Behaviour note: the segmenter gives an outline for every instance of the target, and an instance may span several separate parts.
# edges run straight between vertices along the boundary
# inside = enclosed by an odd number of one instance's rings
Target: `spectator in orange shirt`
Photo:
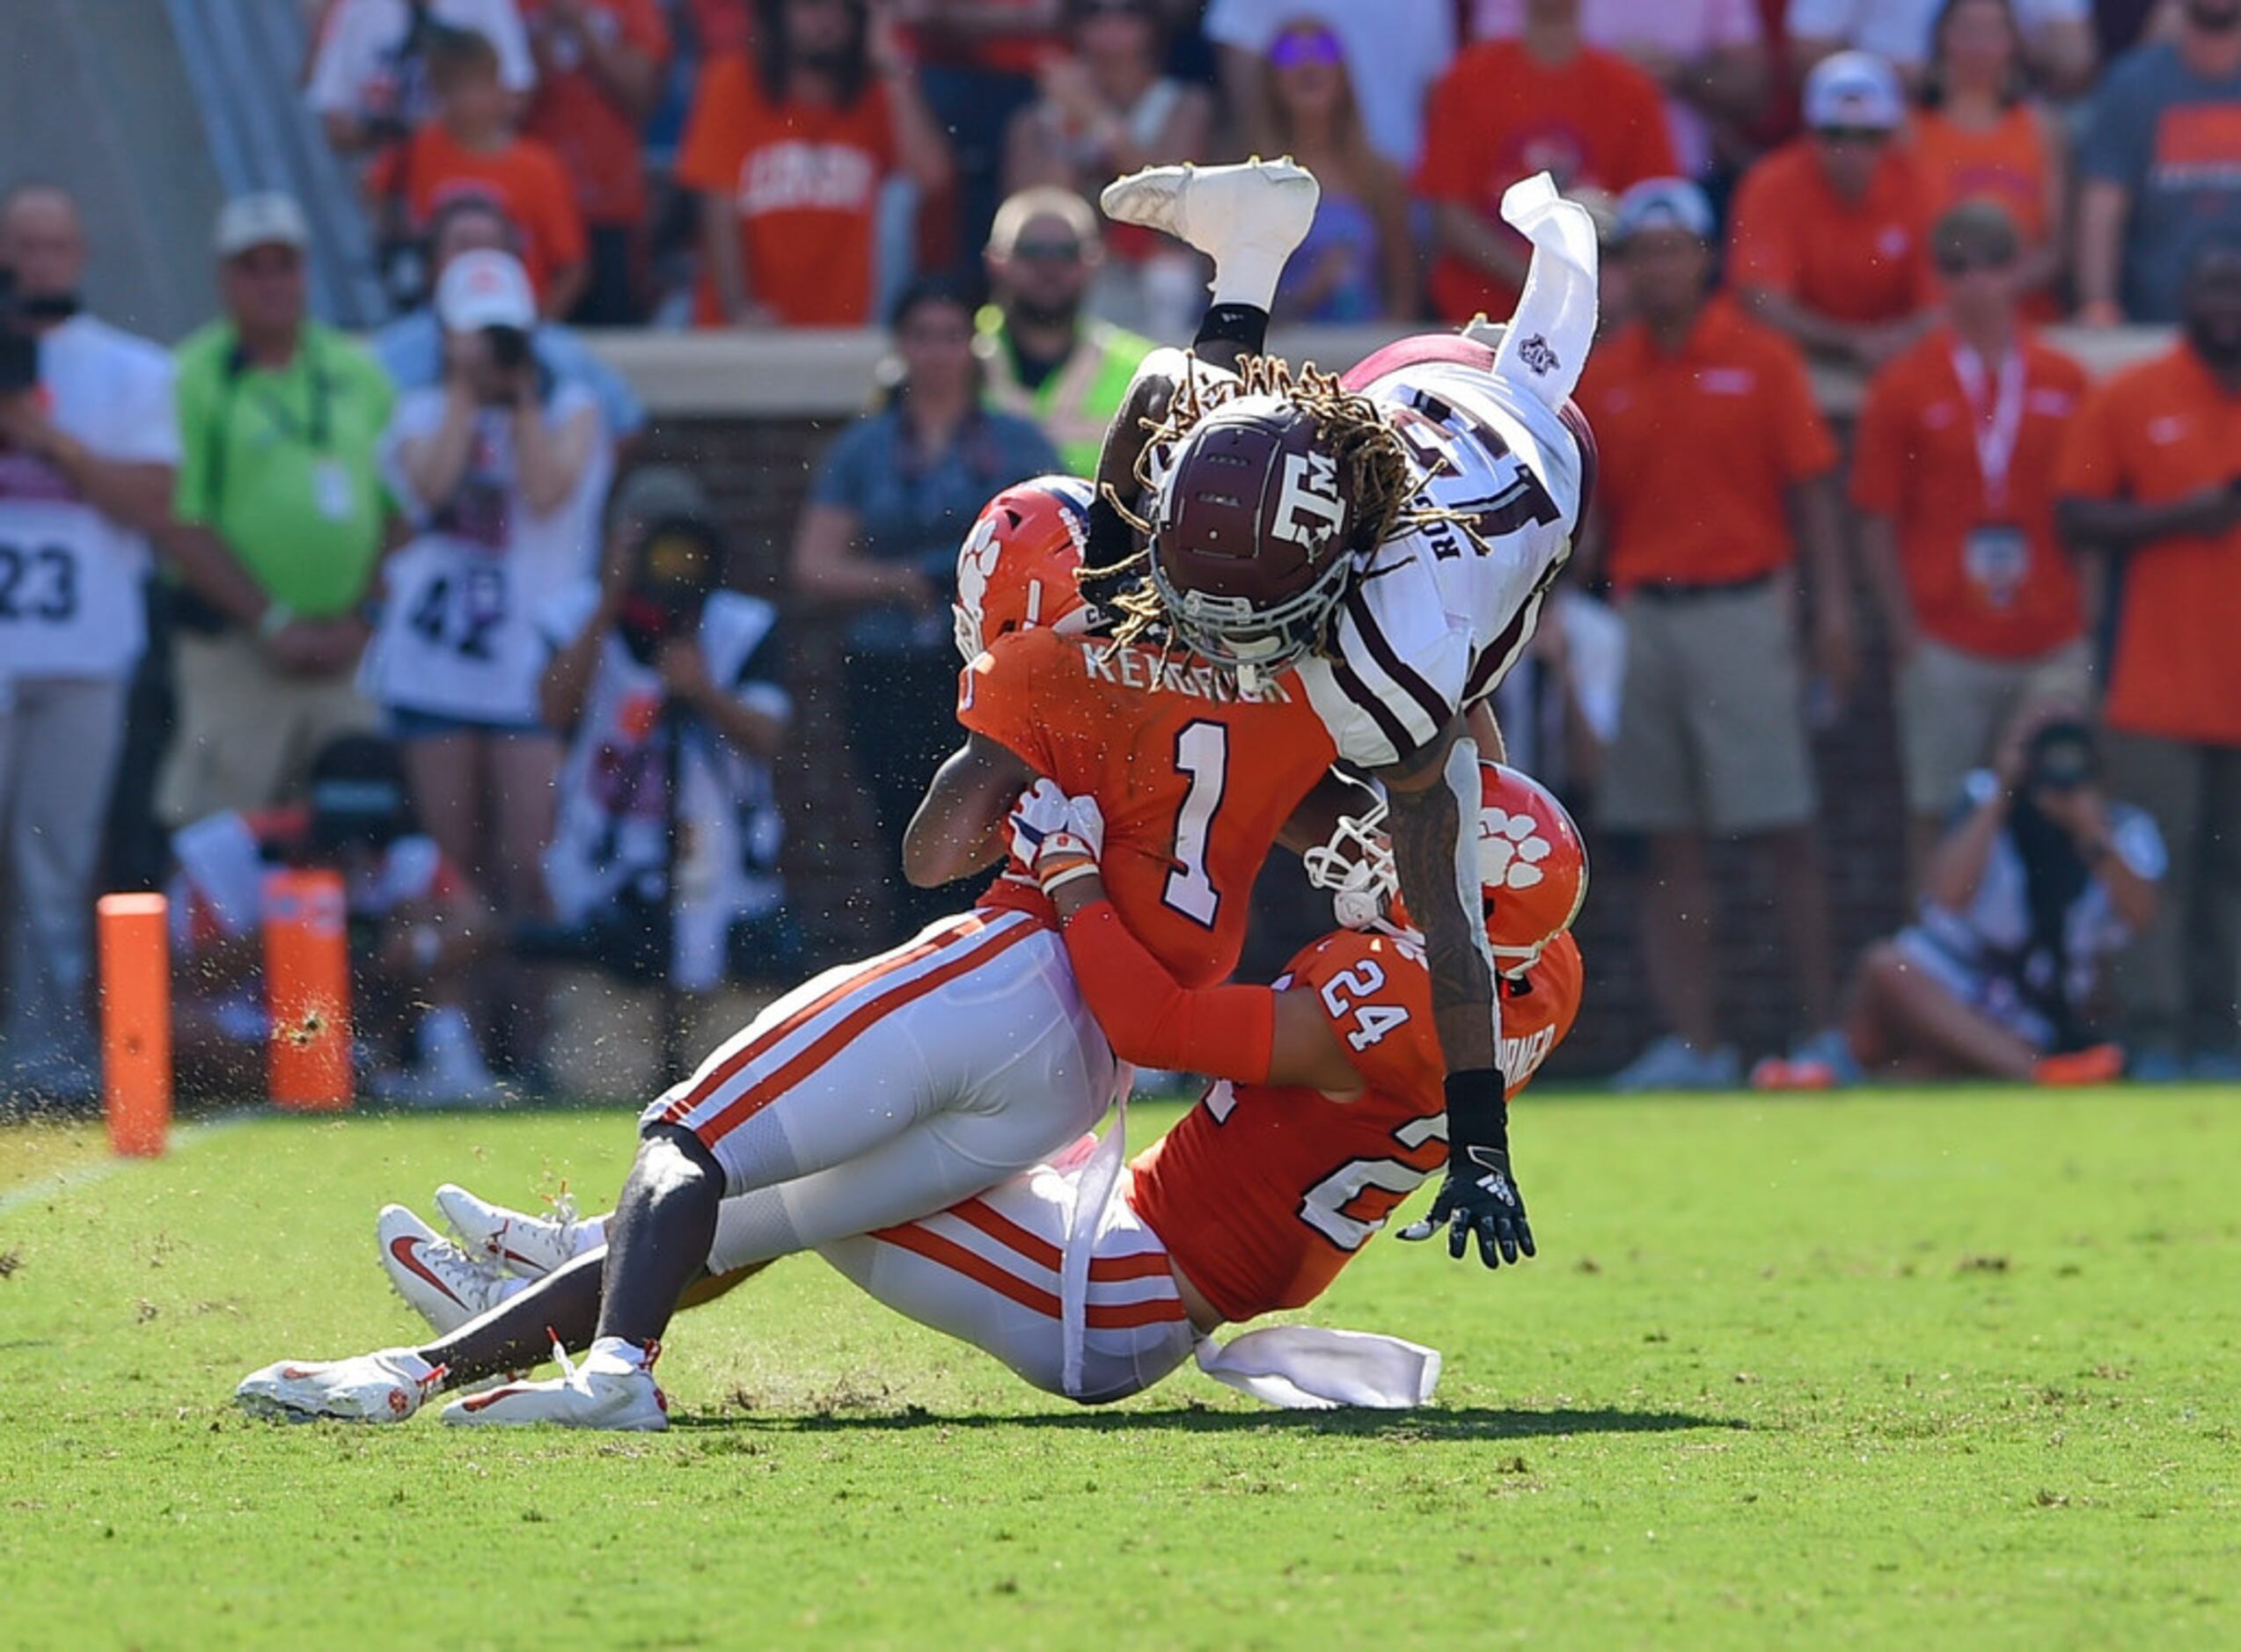
[[[1900,739],[1911,815],[1910,871],[1917,876],[1959,797],[1962,780],[1988,760],[2002,733],[2034,704],[2086,704],[2091,676],[2078,579],[2054,525],[2054,472],[2062,434],[2084,390],[2085,374],[2076,363],[2033,337],[2019,318],[2025,253],[2013,220],[1994,201],[1966,202],[1940,219],[1932,235],[1937,266],[1947,292],[1951,319],[1873,379],[1857,429],[1851,486],[1868,572],[1883,610],[1895,667]]]
[[[428,75],[436,102],[436,116],[385,157],[370,178],[370,187],[392,223],[400,216],[415,229],[423,228],[443,204],[467,195],[487,196],[517,227],[522,239],[521,257],[546,317],[566,315],[583,291],[588,274],[585,230],[568,178],[557,156],[542,143],[517,135],[512,125],[510,96],[501,79],[499,55],[487,39],[470,31],[436,30],[427,49]]]
[[[584,294],[568,318],[580,326],[634,325],[644,318],[641,275],[648,204],[640,130],[660,100],[670,47],[669,29],[656,0],[519,0],[538,67],[538,84],[524,125],[527,135],[551,146],[568,172],[589,235],[590,275]]]
[[[1872,369],[1906,349],[1927,329],[1935,296],[1927,259],[1928,214],[1919,175],[1893,142],[1906,113],[1898,80],[1885,62],[1866,54],[1844,51],[1820,62],[1807,80],[1805,94],[1805,135],[1757,163],[1744,177],[1733,208],[1728,274],[1754,312],[1809,351],[1845,358]]]
[[[2017,274],[2035,319],[2052,320],[2060,314],[2052,293],[2063,268],[2069,184],[2066,142],[2057,121],[2043,106],[2026,96],[2022,39],[2010,0],[1947,0],[1937,18],[1922,104],[1913,125],[1913,150],[1934,221],[1964,201],[1990,200],[2003,208],[2021,234],[2023,253]]]
[[[2165,903],[2118,977],[2135,1077],[2171,1078],[2181,1072],[2181,1049],[2191,1046],[2194,1077],[2241,1078],[2241,240],[2205,246],[2189,265],[2181,294],[2185,338],[2170,350],[2094,387],[2067,435],[2056,475],[2059,521],[2071,542],[2122,559],[2121,603],[2105,708],[2112,785],[2153,816],[2172,853]]]
[[[1796,546],[1801,538],[1814,562],[1815,660],[1831,691],[1842,693],[1853,673],[1849,591],[1833,475],[1836,457],[1796,347],[1725,298],[1709,296],[1714,219],[1700,189],[1671,179],[1637,186],[1621,199],[1619,234],[1637,319],[1598,346],[1578,394],[1601,450],[1595,508],[1581,560],[1607,568],[1626,629],[1628,666],[1600,800],[1605,825],[1649,838],[1649,881],[1642,897],[1642,937],[1652,1001],[1667,1032],[1618,1077],[1621,1088],[1725,1087],[1740,1077],[1738,1054],[1718,1038],[1707,843],[1714,835],[1750,839],[1772,872],[1799,1018],[1798,1058],[1825,1058],[1835,1014],[1827,903],[1814,840],[1815,793],[1807,744],[1805,678],[1794,635]]]
[[[1432,301],[1439,316],[1461,323],[1478,313],[1505,317],[1514,308],[1530,258],[1528,244],[1498,221],[1503,191],[1520,179],[1546,170],[1566,194],[1592,186],[1615,194],[1634,184],[1678,172],[1657,83],[1622,57],[1583,44],[1578,26],[1579,0],[1529,0],[1518,39],[1483,42],[1463,52],[1433,90],[1415,193],[1432,202],[1439,259],[1429,279]]]
[[[875,218],[882,184],[898,170],[928,191],[942,189],[949,177],[949,154],[883,24],[875,33],[864,0],[764,0],[754,55],[729,55],[706,66],[675,169],[678,185],[699,193],[706,260],[697,310],[701,325],[854,327],[870,321],[875,293]]]

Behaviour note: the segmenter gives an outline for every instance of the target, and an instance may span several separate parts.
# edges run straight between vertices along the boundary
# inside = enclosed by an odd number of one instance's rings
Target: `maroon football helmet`
[[[1219,664],[1271,674],[1305,656],[1315,647],[1348,582],[1354,520],[1336,461],[1320,447],[1313,415],[1280,396],[1237,397],[1208,414],[1184,435],[1157,490],[1153,510],[1152,576],[1177,641]]]

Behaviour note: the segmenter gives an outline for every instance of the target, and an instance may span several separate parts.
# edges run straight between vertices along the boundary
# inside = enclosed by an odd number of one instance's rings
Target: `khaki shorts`
[[[1806,734],[1791,585],[1784,580],[1761,585],[1676,597],[1637,594],[1622,605],[1628,651],[1617,733],[1607,761],[1600,808],[1603,824],[1617,830],[1747,834],[1797,826],[1814,816],[1816,799]]]
[[[245,632],[230,632],[213,637],[187,633],[177,638],[175,659],[179,724],[161,784],[157,812],[174,828],[221,811],[264,809],[300,787],[319,749],[339,735],[377,730],[378,710],[357,694],[353,669],[324,679],[289,676],[275,670],[260,643]]]
[[[2003,733],[2026,706],[2054,700],[2089,710],[2092,693],[2091,653],[2082,639],[2044,655],[2019,661],[1976,656],[1925,639],[1899,676],[1895,689],[1900,747],[1909,810],[1917,815],[1943,815],[1956,805],[1965,776],[1991,761]]]

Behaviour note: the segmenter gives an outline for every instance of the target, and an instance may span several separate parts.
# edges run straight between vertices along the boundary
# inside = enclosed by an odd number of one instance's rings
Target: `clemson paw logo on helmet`
[[[1550,855],[1554,845],[1540,834],[1535,822],[1527,813],[1508,814],[1496,808],[1482,810],[1479,842],[1482,882],[1490,887],[1514,890],[1528,889],[1541,883],[1546,875],[1540,864]]]
[[[990,580],[998,566],[1002,548],[998,540],[996,519],[989,515],[978,523],[960,552],[957,571],[958,602],[977,617],[981,611]]]

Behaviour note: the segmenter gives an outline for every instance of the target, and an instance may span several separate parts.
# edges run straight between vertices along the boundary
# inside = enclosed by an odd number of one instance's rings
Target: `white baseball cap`
[[[1615,238],[1622,245],[1640,233],[1660,230],[1677,230],[1707,241],[1715,235],[1716,221],[1707,196],[1695,183],[1678,177],[1646,179],[1629,187],[1619,199],[1616,208]]]
[[[1905,115],[1905,97],[1895,72],[1881,57],[1862,51],[1842,51],[1818,62],[1806,79],[1803,95],[1804,121],[1809,130],[1849,128],[1892,130],[1902,124]]]
[[[213,237],[216,253],[222,259],[230,259],[260,245],[279,245],[302,251],[311,243],[310,225],[301,207],[294,197],[281,191],[260,191],[228,201],[216,217]]]
[[[435,290],[435,311],[446,331],[465,333],[496,325],[527,330],[534,326],[538,314],[534,293],[523,264],[510,254],[498,250],[475,250],[459,255],[446,267]]]

